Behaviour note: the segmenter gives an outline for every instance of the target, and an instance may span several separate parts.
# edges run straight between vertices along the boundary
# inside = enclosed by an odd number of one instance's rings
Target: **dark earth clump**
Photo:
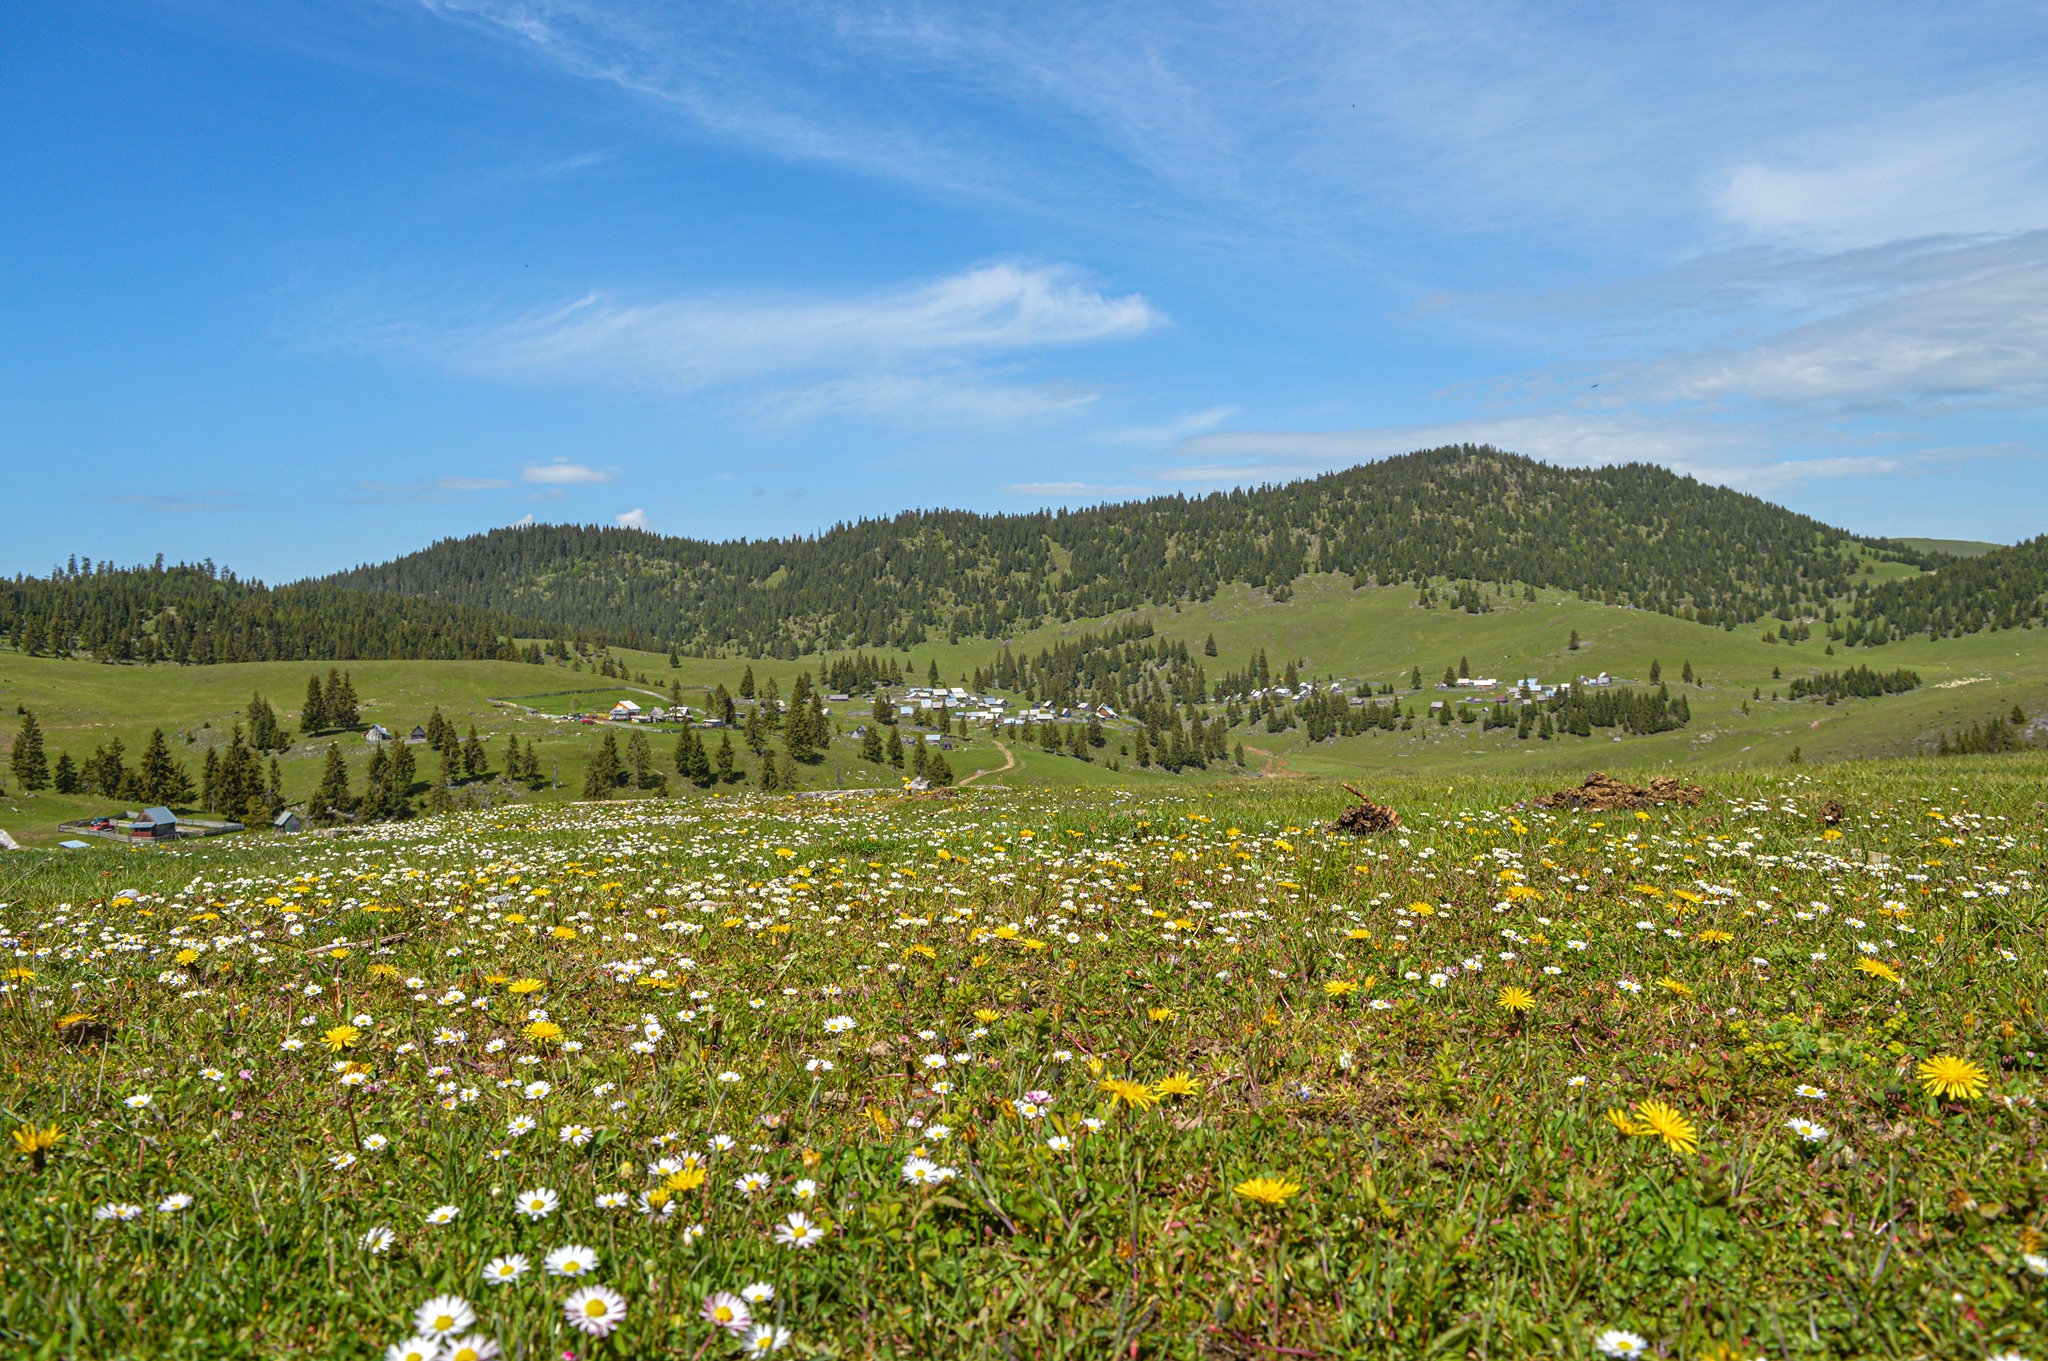
[[[1327,826],[1330,831],[1362,836],[1391,830],[1399,826],[1399,814],[1390,807],[1375,803],[1353,786],[1346,784],[1345,788],[1359,800],[1358,804],[1346,809]]]
[[[1843,821],[1846,811],[1843,804],[1838,800],[1829,800],[1822,805],[1819,814],[1820,821],[1824,826],[1831,827],[1837,826]]]
[[[1593,772],[1581,786],[1558,791],[1534,801],[1536,806],[1547,808],[1572,808],[1593,811],[1634,810],[1665,803],[1675,803],[1688,807],[1697,806],[1703,794],[1699,787],[1682,784],[1674,778],[1660,777],[1653,779],[1647,787],[1631,784],[1612,778],[1601,772]]]

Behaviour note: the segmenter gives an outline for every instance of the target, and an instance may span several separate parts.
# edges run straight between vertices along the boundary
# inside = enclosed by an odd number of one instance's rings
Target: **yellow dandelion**
[[[1145,1110],[1156,1104],[1159,1099],[1150,1088],[1140,1083],[1120,1078],[1105,1078],[1099,1084],[1099,1089],[1110,1094],[1113,1106],[1117,1104],[1127,1105],[1136,1110]]]
[[[30,1158],[35,1170],[40,1172],[44,1166],[48,1152],[66,1137],[56,1124],[40,1127],[31,1121],[12,1131],[12,1140],[18,1154]]]
[[[1346,996],[1357,991],[1358,985],[1354,980],[1342,979],[1326,980],[1323,986],[1326,995],[1333,997],[1341,997]]]
[[[1675,1108],[1665,1103],[1653,1100],[1639,1103],[1634,1107],[1636,1133],[1642,1136],[1659,1138],[1670,1150],[1681,1153],[1697,1152],[1698,1142],[1695,1127]]]
[[[188,966],[198,961],[200,957],[199,951],[190,948],[186,948],[177,952],[174,956],[174,962],[180,966]]]
[[[1691,997],[1695,995],[1693,988],[1669,975],[1659,980],[1658,986],[1663,989],[1675,995],[1683,997]]]
[[[530,977],[522,977],[515,980],[508,985],[508,991],[515,995],[527,995],[543,989],[546,985],[541,979]]]
[[[661,1185],[663,1190],[672,1195],[692,1191],[703,1185],[708,1176],[702,1167],[687,1166],[666,1176]]]
[[[1618,1108],[1610,1108],[1604,1112],[1603,1118],[1622,1135],[1635,1136],[1644,1132],[1626,1111]]]
[[[557,1023],[550,1021],[536,1021],[525,1026],[521,1033],[528,1039],[538,1043],[552,1043],[561,1040],[563,1031]]]
[[[1261,1176],[1252,1178],[1238,1184],[1234,1189],[1237,1195],[1270,1207],[1281,1207],[1302,1189],[1300,1185],[1281,1178]]]
[[[574,940],[578,934],[575,928],[564,925],[559,925],[552,928],[550,933],[554,938],[564,940]]]
[[[1000,1019],[1001,1013],[993,1009],[985,1008],[979,1008],[973,1013],[976,1020],[984,1024],[992,1024]]]
[[[1982,1096],[1989,1086],[1989,1076],[1985,1069],[1966,1059],[1950,1055],[1938,1055],[1918,1064],[1916,1077],[1926,1092],[1945,1099],[1975,1100]]]
[[[344,1024],[327,1029],[321,1036],[321,1043],[332,1052],[340,1052],[352,1047],[360,1040],[362,1031],[354,1025]]]
[[[1724,930],[1710,928],[1699,933],[1696,938],[1700,943],[1711,946],[1716,946],[1729,943],[1734,939],[1732,934]]]
[[[1868,957],[1859,957],[1853,967],[1859,972],[1896,984],[1901,982],[1901,976],[1894,967],[1882,961]]]
[[[1532,993],[1526,988],[1518,986],[1508,986],[1500,988],[1495,1002],[1500,1009],[1516,1014],[1526,1013],[1533,1010],[1536,1004]]]
[[[1202,1089],[1188,1074],[1183,1073],[1166,1076],[1154,1086],[1153,1091],[1160,1096],[1189,1096],[1198,1095]]]
[[[1164,1022],[1172,1019],[1177,1014],[1173,1008],[1161,1006],[1148,1007],[1147,1016],[1152,1022]]]

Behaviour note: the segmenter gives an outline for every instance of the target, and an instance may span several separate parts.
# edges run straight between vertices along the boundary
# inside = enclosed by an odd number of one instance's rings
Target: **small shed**
[[[274,829],[285,832],[294,833],[302,831],[304,827],[303,821],[299,815],[289,808],[278,813],[272,824]]]
[[[168,807],[154,806],[145,809],[141,815],[131,826],[129,832],[131,839],[174,839],[179,835],[176,815]]]
[[[428,734],[422,725],[416,725],[406,739],[407,743],[411,745],[419,745],[428,742]]]
[[[371,724],[364,735],[364,740],[371,744],[378,744],[392,740],[392,734],[379,724]]]

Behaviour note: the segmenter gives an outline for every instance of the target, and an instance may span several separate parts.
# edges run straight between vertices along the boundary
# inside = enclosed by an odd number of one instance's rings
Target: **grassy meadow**
[[[2028,628],[1933,642],[1920,638],[1826,654],[1826,639],[1766,643],[1764,627],[1731,631],[1547,592],[1528,602],[1512,589],[1490,598],[1491,613],[1419,608],[1412,588],[1354,590],[1345,578],[1303,577],[1286,603],[1237,587],[1206,603],[1134,611],[1169,641],[1185,642],[1216,680],[1263,648],[1275,672],[1294,659],[1305,676],[1391,684],[1425,710],[1446,667],[1466,661],[1475,675],[1556,680],[1602,672],[1642,686],[1654,661],[1694,712],[1686,729],[1647,736],[1517,740],[1511,731],[1435,725],[1309,743],[1299,729],[1274,734],[1255,724],[1232,730],[1246,763],[1172,776],[1133,765],[1124,732],[1089,763],[977,732],[947,755],[956,776],[1018,789],[1123,787],[1157,791],[1249,774],[1275,778],[1376,779],[1397,774],[1562,776],[1607,764],[1710,769],[1834,760],[1932,752],[1939,735],[2018,707],[2029,716],[2048,713],[2048,633]],[[490,752],[493,776],[457,789],[465,803],[575,801],[603,731],[536,716],[606,709],[619,697],[650,704],[680,685],[685,702],[700,706],[716,684],[736,691],[747,667],[788,694],[801,670],[817,675],[822,660],[685,659],[674,669],[663,654],[616,651],[630,679],[613,680],[559,663],[351,662],[363,718],[404,734],[437,708],[464,733],[474,726]],[[263,693],[293,729],[307,678],[326,664],[270,663],[193,667],[108,666],[0,651],[0,730],[10,741],[20,707],[36,712],[50,752],[82,761],[97,744],[119,736],[133,762],[153,727],[165,728],[175,754],[196,777],[206,747],[223,745],[253,693]],[[870,710],[860,698],[834,707],[835,742],[801,773],[807,788],[896,788],[902,772],[862,761],[851,730]],[[1858,665],[1917,670],[1924,685],[1903,695],[1838,702],[1774,700],[1795,676]],[[24,844],[54,843],[60,820],[113,811],[105,798],[24,792],[1,775],[0,824]],[[303,800],[318,783],[328,743],[341,745],[358,789],[369,752],[358,733],[299,739],[278,758],[285,796]],[[935,662],[948,685],[996,663],[998,643],[940,641],[895,658],[920,682]],[[535,743],[547,786],[533,792],[498,780],[508,736]],[[1019,635],[1010,645],[1021,656],[1117,621],[1085,620]],[[672,774],[673,737],[649,733],[656,763]],[[1689,661],[1699,684],[1683,688],[1679,673]],[[1423,691],[1407,689],[1412,669],[1423,671]],[[418,779],[431,779],[437,762],[427,755]],[[1201,655],[1212,636],[1218,656]]]
[[[2040,755],[1708,772],[1700,806],[1598,814],[1533,807],[1548,781],[1501,774],[1381,779],[1402,826],[1366,840],[1321,831],[1343,801],[1308,781],[637,802],[484,811],[306,838],[229,838],[142,854],[28,851],[0,860],[8,1170],[0,1178],[0,1335],[17,1357],[834,1357],[1979,1357],[2047,1351],[2044,1142]]]

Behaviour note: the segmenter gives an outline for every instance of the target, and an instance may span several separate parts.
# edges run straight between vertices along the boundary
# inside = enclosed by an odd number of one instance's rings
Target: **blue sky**
[[[916,505],[1002,510],[1287,479],[1439,442],[1483,439],[1562,464],[1647,460],[1760,494],[1860,532],[2014,540],[2048,530],[2048,17],[2038,5],[1122,4],[692,4],[547,0],[73,4],[19,8],[0,52],[0,501],[0,570],[40,572],[68,556],[210,558],[271,581],[335,569],[532,516],[718,538],[803,533]]]

